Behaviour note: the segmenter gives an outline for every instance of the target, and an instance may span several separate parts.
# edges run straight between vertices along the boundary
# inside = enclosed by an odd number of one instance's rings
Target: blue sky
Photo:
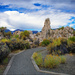
[[[58,28],[63,26],[66,27],[66,26],[73,27],[75,30],[75,0],[0,0],[0,27],[6,27],[11,30],[20,29],[27,30],[25,29],[30,30],[36,30],[40,31],[44,25],[44,22],[46,18],[50,18],[51,25],[50,23],[50,25],[52,29]]]

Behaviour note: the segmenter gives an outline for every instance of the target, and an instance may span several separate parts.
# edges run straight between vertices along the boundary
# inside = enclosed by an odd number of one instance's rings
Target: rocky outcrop
[[[0,39],[2,39],[4,37],[2,33],[0,31]]]
[[[47,18],[44,23],[44,27],[42,28],[42,32],[41,33],[42,39],[47,39],[50,35],[51,26],[50,28],[50,22],[49,18]]]
[[[16,31],[12,34],[15,35],[19,35],[20,36],[21,31]]]
[[[55,38],[61,37],[65,37],[68,38],[73,36],[73,29],[72,28],[67,26],[68,27],[63,28],[65,29],[62,29],[58,30],[60,29],[52,30],[51,29],[50,36],[50,37]]]
[[[31,32],[30,36],[34,41],[34,39],[38,40],[38,38],[41,43],[43,40],[44,39],[48,39],[50,37],[54,38],[63,37],[68,38],[73,36],[73,29],[72,28],[67,26],[68,27],[63,28],[65,27],[54,30],[52,30],[50,26],[51,23],[49,18],[47,18],[44,23],[44,28],[43,26],[42,31],[37,33],[38,34],[32,34]]]

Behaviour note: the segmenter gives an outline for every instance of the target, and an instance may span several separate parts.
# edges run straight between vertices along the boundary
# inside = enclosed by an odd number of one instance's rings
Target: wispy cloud
[[[51,22],[51,28],[57,28],[63,26],[69,26],[75,28],[75,0],[64,0],[66,1],[62,0],[35,0],[37,1],[33,0],[0,0],[0,27],[2,26],[6,26],[7,28],[11,30],[18,29],[32,29],[41,30],[44,24],[44,20],[49,17]]]
[[[16,12],[18,11],[7,11],[3,13],[0,13],[1,14],[0,17],[1,18],[0,25],[3,26],[1,25],[5,26],[4,25],[10,29],[34,29],[39,30],[37,29],[41,30],[44,24],[44,20],[48,17],[50,18],[51,22],[51,28],[57,28],[63,26],[67,26],[68,23],[72,23],[73,21],[74,20],[70,20],[71,16],[75,16],[74,14],[67,14],[59,11],[55,12],[56,10],[54,12],[54,8],[52,12],[52,9],[50,12],[50,9],[46,10],[50,13],[46,14],[45,15],[46,11],[44,9],[43,11],[41,10],[36,13],[32,12],[34,13],[27,13],[27,14]],[[73,27],[75,24],[72,24]]]

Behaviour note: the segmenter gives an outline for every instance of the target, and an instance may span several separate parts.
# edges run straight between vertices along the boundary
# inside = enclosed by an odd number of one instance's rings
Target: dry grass
[[[14,50],[10,53],[18,53],[24,50]]]

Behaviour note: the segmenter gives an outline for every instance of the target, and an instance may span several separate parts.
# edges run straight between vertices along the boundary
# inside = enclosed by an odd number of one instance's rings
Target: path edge
[[[13,55],[10,60],[7,66],[6,67],[6,68],[3,73],[3,75],[7,75],[8,72],[12,64],[13,60],[15,57],[17,55],[25,51],[25,50],[22,51]]]
[[[60,75],[68,75],[70,74],[58,73],[49,71],[41,70],[40,69],[34,60],[32,56],[34,55],[32,54],[31,58],[34,68],[39,72],[48,73],[49,74]],[[34,51],[34,53],[35,53],[35,52]]]

